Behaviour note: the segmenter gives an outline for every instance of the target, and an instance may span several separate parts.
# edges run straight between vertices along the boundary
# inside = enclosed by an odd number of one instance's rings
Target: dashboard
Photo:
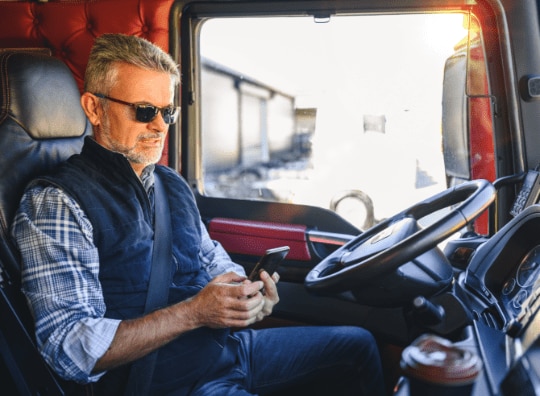
[[[540,244],[530,249],[520,261],[516,268],[506,280],[503,284],[500,292],[501,300],[501,304],[509,315],[511,317],[515,317],[521,312],[523,304],[535,289],[540,275]]]
[[[471,313],[474,342],[464,341],[465,343],[474,344],[484,363],[484,374],[473,395],[511,395],[526,394],[537,395],[536,389],[540,389],[540,320],[540,205],[532,205],[523,211],[477,248],[459,284],[467,297],[467,310]],[[533,390],[529,394],[524,390]]]
[[[479,298],[473,309],[482,317],[492,319],[486,320],[486,324],[501,331],[511,322],[516,320],[520,315],[525,302],[535,293],[536,286],[540,286],[540,254],[540,205],[534,205],[529,207],[509,222],[487,241],[477,249],[467,269],[466,279],[467,289],[476,294]]]

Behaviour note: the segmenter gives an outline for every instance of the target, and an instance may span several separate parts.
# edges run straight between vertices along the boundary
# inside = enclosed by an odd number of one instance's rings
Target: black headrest
[[[55,58],[37,53],[16,52],[0,52],[0,72],[2,92],[0,106],[0,124],[4,121],[6,117],[10,117],[14,120],[34,139],[42,139],[66,137],[80,137],[86,127],[86,118],[79,101],[80,95],[71,73],[65,64]]]
[[[38,52],[10,51],[0,51],[0,229],[2,244],[7,243],[10,225],[26,184],[32,179],[49,171],[73,154],[80,152],[85,136],[91,133],[91,127],[80,105],[80,94],[73,76],[65,64],[58,59]]]

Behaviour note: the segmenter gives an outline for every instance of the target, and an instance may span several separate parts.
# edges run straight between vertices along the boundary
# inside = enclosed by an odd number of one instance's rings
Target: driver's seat
[[[80,94],[72,73],[62,61],[46,54],[41,50],[0,50],[0,173],[0,368],[0,382],[20,395],[48,395],[65,394],[59,382],[44,363],[35,346],[33,322],[20,289],[20,266],[18,253],[10,239],[9,229],[26,184],[32,179],[48,172],[71,155],[80,151],[85,136],[91,134],[91,127],[80,105]]]

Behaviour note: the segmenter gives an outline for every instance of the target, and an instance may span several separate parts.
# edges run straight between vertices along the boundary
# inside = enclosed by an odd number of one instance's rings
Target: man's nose
[[[159,111],[155,118],[148,124],[150,128],[154,131],[161,133],[167,133],[168,129],[168,125],[164,120],[161,111]]]

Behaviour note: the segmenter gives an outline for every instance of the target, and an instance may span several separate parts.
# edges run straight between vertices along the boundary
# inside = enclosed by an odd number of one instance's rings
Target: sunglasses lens
[[[165,123],[169,124],[173,124],[176,122],[178,115],[178,108],[176,107],[171,107],[164,109],[162,112],[163,118]]]
[[[136,109],[136,117],[137,121],[145,123],[151,122],[156,116],[158,112],[157,108],[153,106],[137,106]]]

